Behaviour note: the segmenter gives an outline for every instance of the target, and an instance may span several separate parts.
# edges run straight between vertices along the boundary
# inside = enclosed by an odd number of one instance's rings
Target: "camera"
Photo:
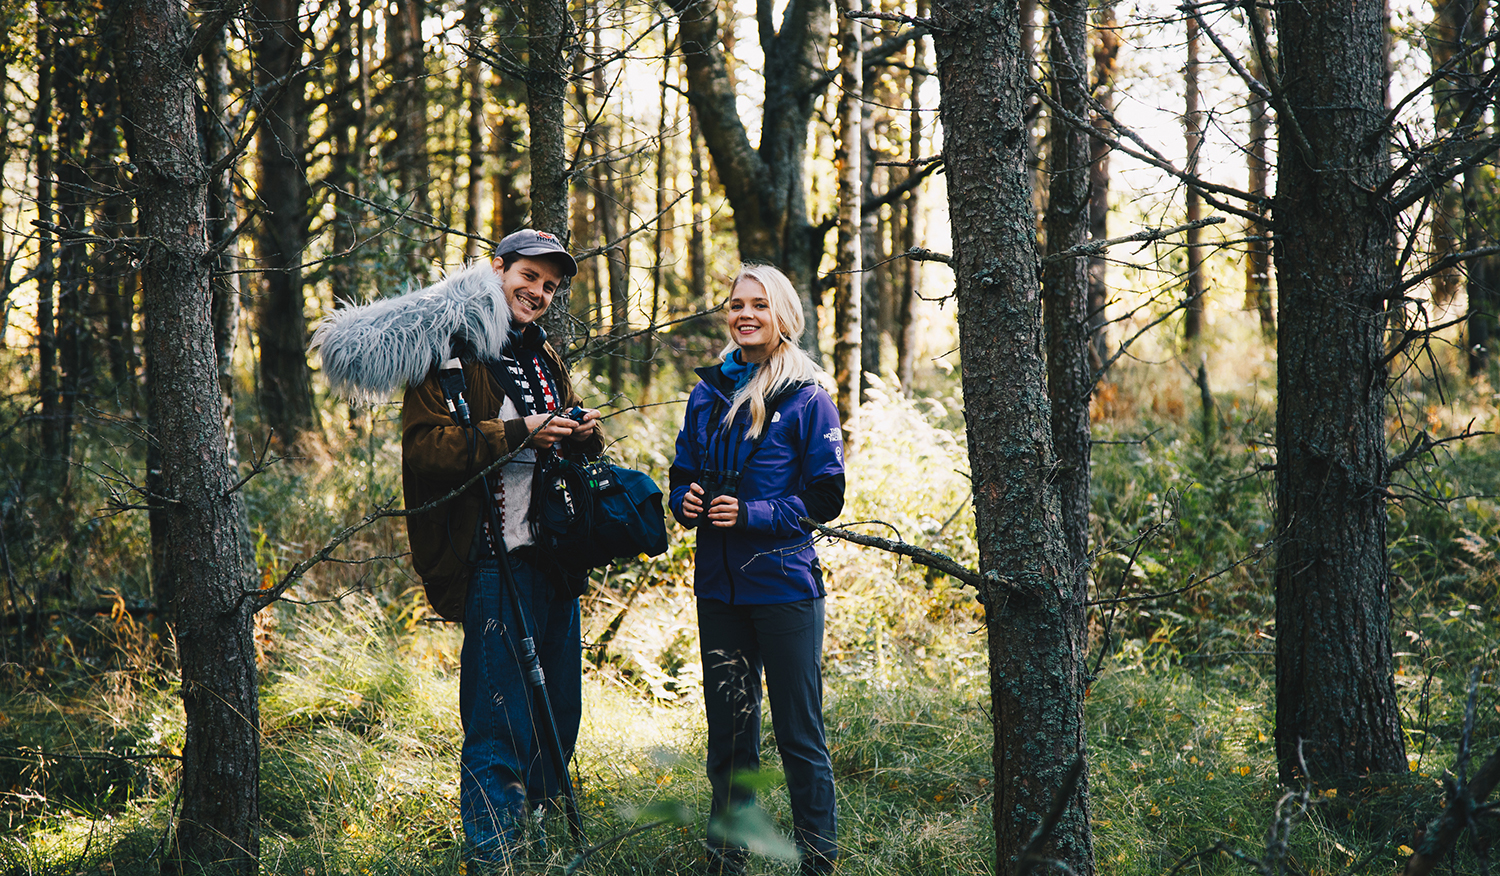
[[[705,514],[715,499],[721,496],[737,497],[738,484],[741,478],[741,472],[735,471],[702,470],[698,482],[703,490],[703,505]]]
[[[582,422],[588,410],[578,405],[576,405],[561,414],[565,417],[576,422]]]

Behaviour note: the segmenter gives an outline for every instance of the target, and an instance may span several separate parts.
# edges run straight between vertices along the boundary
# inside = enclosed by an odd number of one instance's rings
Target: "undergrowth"
[[[1390,513],[1397,681],[1412,771],[1372,781],[1357,796],[1280,785],[1274,758],[1273,660],[1271,418],[1261,384],[1218,393],[1208,424],[1194,407],[1162,401],[1197,397],[1122,366],[1099,403],[1094,460],[1095,597],[1183,593],[1091,612],[1088,711],[1091,814],[1101,874],[1248,873],[1250,867],[1215,845],[1258,858],[1279,813],[1295,815],[1287,860],[1290,873],[1390,872],[1439,805],[1442,773],[1456,758],[1471,667],[1481,668],[1475,745],[1500,739],[1500,702],[1495,691],[1500,635],[1500,449],[1490,437],[1470,440],[1416,471]],[[459,630],[433,620],[403,559],[404,533],[389,519],[356,537],[341,558],[387,560],[323,565],[257,621],[261,677],[263,872],[282,874],[455,874],[461,871],[457,799]],[[993,873],[991,740],[983,615],[970,590],[922,567],[840,542],[820,547],[829,582],[825,709],[837,783],[844,874]],[[175,762],[184,734],[169,633],[129,608],[149,596],[148,539],[143,524],[123,514],[84,526],[95,562],[74,562],[76,592],[107,594],[105,610],[84,616],[54,615],[31,643],[30,657],[0,667],[0,874],[145,873],[158,869],[175,806]],[[589,874],[698,873],[707,799],[698,647],[691,595],[693,533],[674,530],[668,553],[601,573],[585,602],[585,713],[574,769],[590,839],[599,843],[667,814],[667,823],[601,846],[582,868]],[[939,391],[908,400],[877,385],[850,463],[846,523],[976,562],[960,398]],[[372,417],[373,430],[273,468],[246,487],[261,576],[272,581],[328,535],[399,492],[399,449],[388,407]],[[612,454],[665,480],[676,406],[611,417]],[[549,822],[544,872],[561,873],[577,852],[561,824]],[[789,825],[785,794],[774,787],[760,797],[775,825]],[[793,873],[790,863],[755,857],[752,873]],[[767,721],[766,768],[778,767]],[[1476,864],[1465,850],[1455,866]]]

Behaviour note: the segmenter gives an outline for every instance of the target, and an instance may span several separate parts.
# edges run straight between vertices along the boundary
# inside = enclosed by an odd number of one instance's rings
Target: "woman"
[[[730,339],[719,364],[698,369],[701,380],[690,397],[671,472],[670,507],[680,524],[698,528],[695,579],[708,728],[707,767],[716,826],[732,821],[737,807],[753,805],[754,790],[732,786],[732,776],[759,768],[761,673],[764,668],[775,737],[785,771],[803,874],[830,873],[837,855],[833,778],[822,718],[821,658],[825,591],[817,555],[801,518],[829,521],[843,508],[844,476],[840,426],[833,400],[816,382],[817,366],[796,344],[805,323],[800,301],[788,278],[773,266],[745,265],[734,280],[725,312]],[[731,830],[710,830],[710,872],[738,873],[747,854]]]

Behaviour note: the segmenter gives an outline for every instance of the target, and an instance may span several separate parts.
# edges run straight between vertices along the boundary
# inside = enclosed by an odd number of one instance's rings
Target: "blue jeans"
[[[461,656],[460,709],[465,734],[460,763],[460,809],[467,845],[466,856],[477,861],[504,861],[514,852],[530,808],[558,796],[561,787],[548,751],[545,718],[525,674],[521,629],[507,583],[495,558],[482,561],[472,573],[466,599]],[[577,738],[581,709],[581,641],[578,600],[559,596],[548,579],[533,565],[512,553],[508,558],[545,679],[565,760],[570,760]]]
[[[735,772],[759,770],[761,675],[764,671],[775,739],[782,760],[792,811],[794,838],[806,857],[827,865],[837,857],[836,805],[832,769],[822,714],[821,655],[824,631],[824,598],[782,604],[737,606],[705,598],[697,600],[708,734],[706,771],[712,787],[712,814],[717,815],[728,806],[753,803],[753,790],[731,784]],[[710,848],[728,850],[722,841],[710,837]]]

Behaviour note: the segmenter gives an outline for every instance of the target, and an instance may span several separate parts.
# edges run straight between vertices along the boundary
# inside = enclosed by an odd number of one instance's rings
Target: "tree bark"
[[[1047,345],[1047,383],[1051,401],[1051,428],[1058,465],[1055,481],[1059,492],[1063,530],[1080,590],[1087,591],[1091,447],[1089,404],[1093,386],[1093,370],[1090,365],[1089,284],[1087,259],[1079,257],[1045,263],[1042,279]],[[1054,115],[1049,117],[1048,173],[1050,180],[1045,226],[1048,253],[1058,253],[1085,242],[1090,220],[1090,151],[1088,134]],[[1048,55],[1054,99],[1075,118],[1087,117],[1087,0],[1053,0],[1048,10],[1051,21]]]
[[[1353,0],[1349,3],[1281,4],[1278,8],[1280,77],[1290,118],[1281,119],[1275,208],[1279,338],[1277,415],[1276,748],[1281,780],[1291,785],[1303,777],[1299,751],[1311,780],[1344,785],[1372,773],[1407,769],[1392,673],[1384,487],[1387,479],[1384,411],[1387,381],[1384,340],[1388,299],[1395,280],[1394,215],[1377,192],[1390,171],[1384,131],[1386,50],[1382,0]]]
[[[1042,355],[1041,295],[1036,276],[1036,248],[1027,153],[1029,137],[1022,113],[1028,60],[1020,53],[1022,24],[1015,0],[977,4],[945,0],[932,3],[952,229],[958,314],[980,568],[994,583],[982,591],[989,647],[991,706],[994,724],[994,826],[999,873],[1013,873],[1030,864],[1017,859],[1049,809],[1072,763],[1085,756],[1083,712],[1085,595],[1071,573],[1056,489],[1050,482],[1055,463]],[[1059,860],[1083,876],[1094,873],[1086,781],[1080,781],[1040,855]]]
[[[864,149],[861,120],[862,56],[858,23],[849,14],[861,11],[861,0],[834,0],[838,23],[839,93],[836,122],[838,137],[834,160],[837,177],[838,217],[834,297],[835,324],[834,369],[836,400],[846,447],[858,429],[857,420],[862,369],[862,311],[863,299],[861,198],[863,183],[861,168]]]
[[[806,144],[830,29],[828,0],[791,0],[786,4],[779,29],[773,29],[772,0],[756,0],[761,46],[765,56],[765,95],[759,148],[751,146],[746,126],[738,114],[737,98],[722,47],[717,0],[666,0],[679,17],[682,48],[688,73],[688,96],[733,213],[740,258],[778,264],[803,296],[806,323],[800,343],[815,359],[819,358],[817,306],[820,300],[815,275],[823,251],[823,233],[808,220],[805,177]]]
[[[258,136],[259,194],[265,213],[257,226],[257,251],[263,271],[256,311],[260,374],[259,394],[263,419],[284,447],[295,447],[302,434],[316,427],[317,419],[306,355],[307,333],[301,263],[306,238],[308,197],[303,159],[303,99],[299,69],[302,42],[295,0],[255,0],[253,10],[255,29],[254,51],[257,86],[277,95],[265,106]]]
[[[247,574],[236,546],[238,522],[219,400],[207,249],[207,181],[195,119],[196,96],[192,73],[182,61],[191,29],[181,0],[128,0],[120,5],[125,30],[120,81],[136,135],[130,144],[142,241],[143,310],[153,438],[162,453],[162,501],[167,515],[167,559],[181,587],[174,607],[186,720],[175,858],[181,868],[202,866],[215,873],[253,874],[257,871],[259,728]]]

